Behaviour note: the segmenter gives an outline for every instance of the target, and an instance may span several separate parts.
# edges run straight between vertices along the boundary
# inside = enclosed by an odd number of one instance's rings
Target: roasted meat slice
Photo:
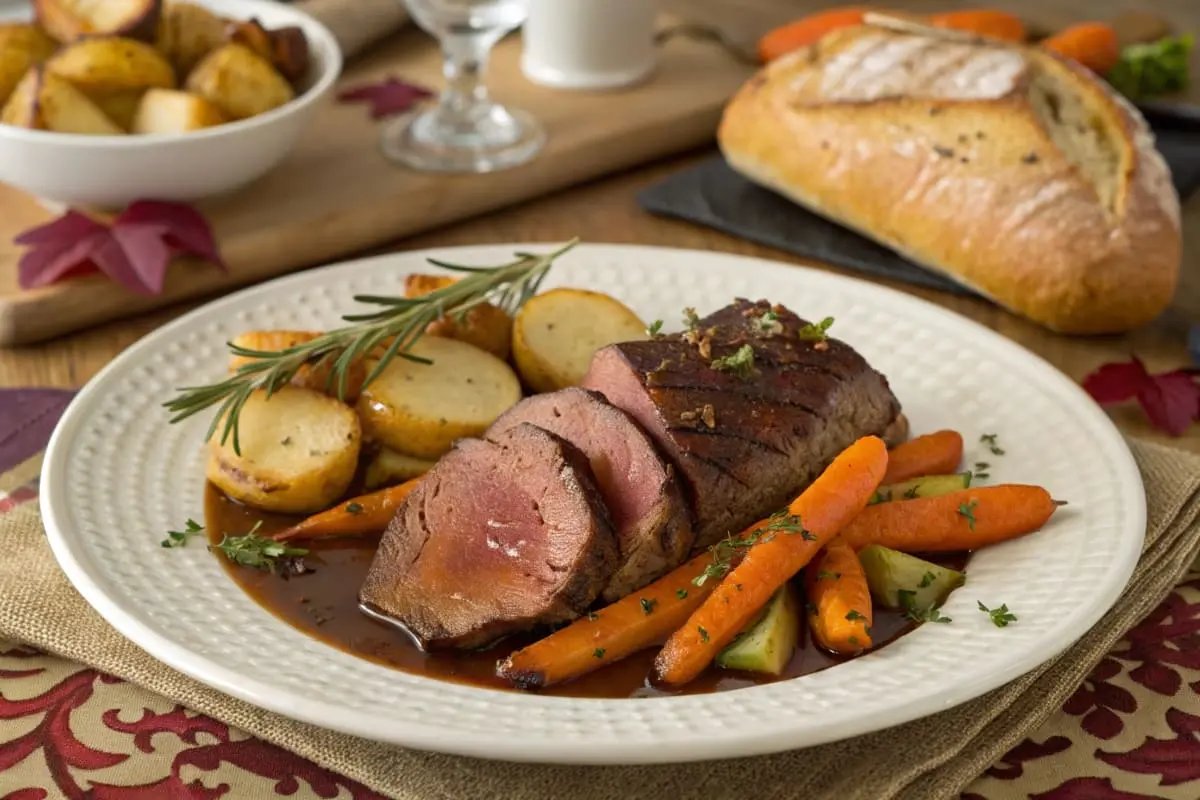
[[[533,425],[523,423],[489,440],[464,439],[439,461],[402,504],[383,537],[359,596],[364,610],[401,625],[426,649],[480,647],[511,633],[569,620],[587,611],[609,581],[619,560],[613,527],[584,455],[567,441]]]
[[[605,588],[602,597],[610,602],[646,585],[685,560],[694,540],[688,508],[674,476],[674,470],[663,458],[650,438],[627,414],[607,402],[601,394],[575,387],[526,398],[499,418],[486,435],[498,435],[526,422],[557,434],[580,449],[590,462],[591,469],[615,525],[621,564]]]
[[[813,331],[800,332],[808,323],[784,307],[741,299],[699,321],[680,334],[612,345],[597,352],[582,386],[601,392],[613,404],[631,415],[679,468],[688,488],[694,514],[697,546],[706,546],[783,506],[816,477],[841,450],[863,435],[884,435],[900,427],[900,405],[885,380],[851,346]]]

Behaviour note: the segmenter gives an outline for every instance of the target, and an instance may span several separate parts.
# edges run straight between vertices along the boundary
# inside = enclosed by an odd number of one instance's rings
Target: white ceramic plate
[[[1036,482],[1069,503],[1042,532],[982,552],[971,561],[969,582],[944,606],[952,624],[926,625],[875,653],[801,679],[718,694],[630,700],[567,699],[487,690],[415,677],[354,658],[291,629],[244,595],[203,547],[161,549],[164,532],[202,514],[204,417],[171,426],[161,405],[178,386],[213,381],[226,372],[225,342],[244,328],[328,328],[356,309],[353,293],[400,294],[405,274],[426,269],[427,254],[468,264],[498,264],[529,244],[396,254],[297,274],[220,299],[152,333],[115,360],[78,395],[55,432],[44,467],[42,505],[50,543],[65,572],[85,598],[118,630],[163,662],[231,695],[304,722],[411,747],[510,760],[586,763],[678,761],[747,755],[807,746],[878,730],[952,707],[1013,679],[1062,651],[1100,618],[1124,588],[1140,551],[1145,525],[1144,490],[1129,451],[1110,421],[1081,390],[1052,367],[1001,337],[950,312],[894,291],[820,272],[730,255],[633,246],[583,245],[561,259],[546,282],[612,292],[646,319],[678,320],[685,305],[706,313],[740,296],[778,301],[811,318],[835,315],[834,335],[848,342],[887,375],[917,433],[949,426],[965,433],[968,461],[991,461],[992,482]],[[1020,622],[999,630],[975,606],[1007,603]],[[997,433],[1006,455],[993,457],[976,441],[982,432]]]

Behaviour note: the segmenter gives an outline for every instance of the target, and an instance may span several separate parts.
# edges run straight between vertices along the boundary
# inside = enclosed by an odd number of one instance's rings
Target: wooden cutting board
[[[336,260],[408,235],[485,212],[710,142],[724,102],[751,72],[715,43],[674,36],[660,46],[660,66],[652,80],[636,88],[594,93],[555,91],[528,83],[519,70],[520,38],[514,34],[496,46],[490,69],[490,84],[497,99],[531,111],[548,130],[548,144],[536,160],[513,170],[485,175],[454,176],[415,172],[386,162],[378,151],[379,126],[361,104],[339,104],[331,98],[290,158],[265,178],[232,197],[199,207],[213,225],[230,272],[182,260],[171,266],[162,295],[138,296],[101,276],[77,279],[26,292],[18,287],[15,268],[22,250],[11,243],[16,234],[53,217],[25,194],[0,184],[0,345],[33,342],[194,297],[213,295],[309,266]],[[348,63],[341,85],[375,81],[390,73],[429,87],[441,87],[441,58],[433,40],[410,26]]]

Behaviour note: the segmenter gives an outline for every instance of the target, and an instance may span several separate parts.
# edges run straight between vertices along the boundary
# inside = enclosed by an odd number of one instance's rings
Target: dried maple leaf
[[[1181,436],[1194,420],[1200,419],[1200,384],[1197,380],[1200,370],[1183,369],[1152,375],[1147,371],[1143,362],[1135,357],[1130,362],[1105,364],[1083,380],[1083,388],[1101,405],[1109,405],[1136,399],[1153,425],[1173,436]]]
[[[377,119],[406,111],[419,102],[433,96],[433,92],[421,87],[390,76],[378,83],[361,85],[343,90],[338,95],[339,102],[369,102],[371,106],[371,117]]]
[[[195,256],[226,270],[208,222],[198,212],[186,205],[157,201],[136,201],[108,225],[74,210],[44,225],[29,230],[15,237],[15,243],[29,248],[19,261],[19,285],[26,289],[43,286],[74,276],[100,271],[132,291],[144,294],[161,294],[167,268],[173,256],[183,254]]]

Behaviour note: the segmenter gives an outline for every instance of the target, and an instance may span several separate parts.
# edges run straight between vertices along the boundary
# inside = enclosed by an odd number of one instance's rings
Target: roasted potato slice
[[[86,36],[107,35],[121,36],[150,43],[155,41],[162,13],[162,0],[34,0],[35,19],[48,34],[61,43],[70,43]]]
[[[516,315],[513,327],[513,355],[519,373],[526,385],[538,392],[547,392],[579,384],[586,373],[596,350],[613,343],[647,338],[645,323],[632,311],[610,295],[580,289],[560,288],[531,297]]]
[[[309,72],[310,56],[307,39],[302,29],[292,26],[271,30],[266,29],[255,19],[232,23],[228,32],[229,41],[244,45],[269,62],[295,88]]]
[[[130,132],[137,134],[159,134],[182,133],[225,124],[226,120],[222,113],[203,98],[187,92],[165,89],[151,89],[143,95],[133,119]]]
[[[232,43],[222,46],[205,57],[189,75],[186,84],[188,90],[203,97],[232,119],[243,119],[253,117],[288,103],[296,96],[292,87],[269,62],[243,45]]]
[[[384,446],[369,462],[364,477],[364,485],[367,490],[373,490],[380,487],[399,484],[417,477],[432,469],[437,461],[418,458],[397,452]]]
[[[33,129],[85,135],[122,135],[126,132],[108,118],[90,99],[68,82],[35,66],[21,82],[0,114],[0,120],[6,124]]]
[[[278,352],[311,341],[321,335],[321,332],[290,330],[260,330],[245,332],[234,338],[232,344],[245,349],[266,352]],[[338,394],[338,383],[327,387],[332,369],[332,361],[315,365],[303,365],[290,381],[291,385],[319,391],[336,398]],[[366,376],[365,366],[361,359],[351,364],[347,374],[345,398],[346,403],[353,403],[357,400]],[[229,370],[234,373],[240,366],[255,360],[249,357],[234,355],[230,358]]]
[[[74,84],[119,125],[127,131],[131,126],[142,95],[150,88],[175,88],[176,82],[174,70],[164,56],[147,43],[121,37],[101,37],[83,39],[65,47],[47,62],[49,72]]]
[[[315,512],[327,508],[345,493],[356,471],[361,444],[361,425],[352,408],[316,391],[290,386],[281,389],[268,399],[265,390],[256,390],[242,408],[239,418],[240,455],[234,451],[232,434],[223,445],[218,434],[211,440],[207,478],[233,499],[267,511],[298,514]]]
[[[0,24],[0,108],[4,105],[12,94],[21,80],[32,66],[39,65],[52,56],[58,45],[35,26],[26,24]]]
[[[433,364],[422,364],[397,357],[362,391],[357,406],[366,437],[404,454],[432,460],[446,453],[456,439],[479,435],[502,413],[522,398],[521,387],[515,374],[505,362],[477,347],[454,339],[426,336],[415,342],[411,353],[430,360]]]
[[[173,66],[182,81],[205,56],[225,43],[230,22],[205,8],[191,3],[183,2],[168,2],[164,10],[158,36],[157,45]]]
[[[475,345],[504,360],[508,359],[511,351],[512,319],[502,308],[488,304],[481,304],[470,309],[461,321],[448,317],[430,323],[425,330],[426,334],[456,339]],[[453,277],[422,274],[412,274],[405,278],[405,296],[409,298],[419,297],[454,283],[457,279]]]

